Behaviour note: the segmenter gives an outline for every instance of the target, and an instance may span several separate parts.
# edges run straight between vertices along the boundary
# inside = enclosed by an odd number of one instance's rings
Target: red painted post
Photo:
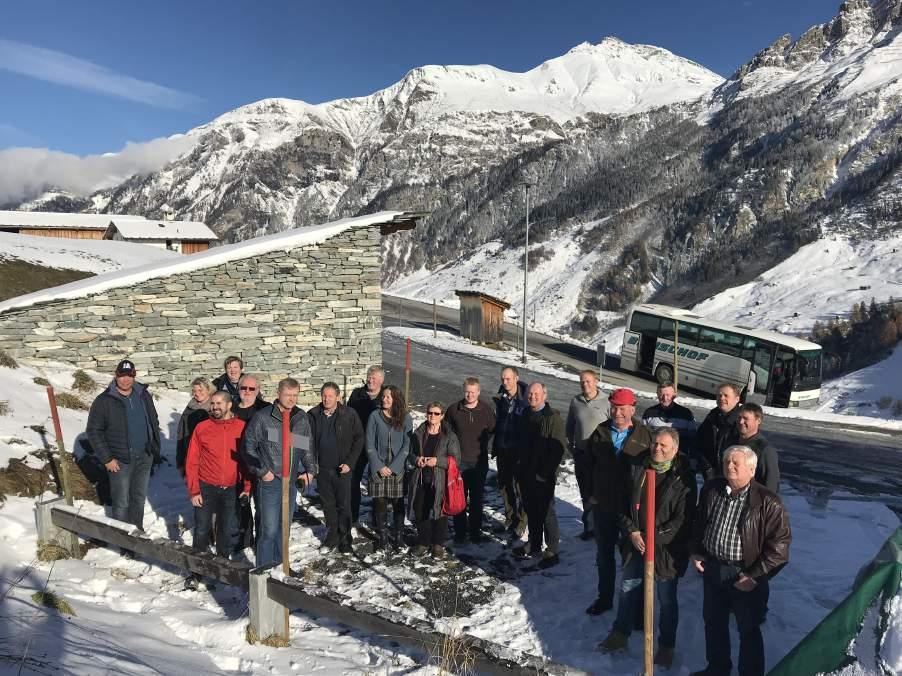
[[[290,417],[291,409],[282,411],[282,534],[282,549],[283,575],[288,576],[290,571],[288,551],[289,543],[289,532],[292,514],[289,510],[290,482],[294,479],[291,475],[291,457],[292,453],[290,427]],[[285,616],[285,631],[284,640],[289,641],[289,610],[286,606],[284,610]]]
[[[49,385],[46,388],[53,422],[57,448],[59,453],[60,471],[60,478],[62,485],[63,496],[67,505],[73,505],[73,499],[69,477],[69,467],[67,458],[65,456],[65,446],[53,387]]]
[[[649,676],[653,675],[653,653],[654,631],[653,627],[654,615],[654,589],[655,575],[654,562],[655,540],[655,490],[656,472],[652,469],[646,469],[646,508],[645,541],[644,601],[645,663],[645,675]]]

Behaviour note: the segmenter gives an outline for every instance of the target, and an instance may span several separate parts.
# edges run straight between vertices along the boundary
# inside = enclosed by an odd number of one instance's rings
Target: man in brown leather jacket
[[[766,615],[769,592],[768,581],[787,564],[792,536],[788,516],[779,497],[754,480],[758,455],[748,446],[731,446],[723,453],[723,476],[709,480],[703,487],[699,501],[690,549],[694,568],[704,575],[704,592],[703,613],[705,625],[707,669],[695,672],[692,676],[728,676],[732,669],[729,627],[730,612],[736,616],[740,639],[739,654],[739,676],[763,676],[765,672],[764,646],[760,626]]]

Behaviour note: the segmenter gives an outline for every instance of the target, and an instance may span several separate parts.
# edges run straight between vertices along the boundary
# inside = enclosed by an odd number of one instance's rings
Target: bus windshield
[[[822,350],[806,350],[797,352],[797,384],[795,389],[802,390],[818,389],[821,385],[821,364]]]

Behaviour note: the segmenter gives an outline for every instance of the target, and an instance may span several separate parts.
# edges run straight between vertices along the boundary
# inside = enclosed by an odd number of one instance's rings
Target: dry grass
[[[88,410],[90,407],[77,396],[67,392],[64,392],[56,394],[56,400],[59,407],[75,410]]]
[[[55,541],[49,541],[38,544],[37,553],[37,558],[41,561],[46,562],[72,558],[72,553]]]
[[[97,388],[97,384],[85,371],[78,369],[73,374],[73,383],[72,388],[78,392],[87,393],[91,393]]]
[[[19,367],[18,363],[7,353],[3,350],[0,350],[0,367],[15,369]]]
[[[36,385],[44,386],[45,387],[50,386],[50,382],[45,378],[41,377],[35,377],[34,376],[33,381]]]
[[[247,644],[254,645],[258,643],[269,647],[284,648],[290,647],[290,642],[286,640],[282,636],[273,634],[261,640],[250,623],[246,627],[245,637]]]
[[[72,616],[77,616],[71,605],[63,598],[50,591],[40,591],[34,593],[31,598],[36,603],[43,606],[57,610],[58,612]]]
[[[461,676],[467,676],[475,673],[476,656],[466,636],[461,633],[455,626],[451,632],[444,634],[440,642],[436,645],[426,646],[429,657],[429,664],[438,667],[438,674],[453,674]]]

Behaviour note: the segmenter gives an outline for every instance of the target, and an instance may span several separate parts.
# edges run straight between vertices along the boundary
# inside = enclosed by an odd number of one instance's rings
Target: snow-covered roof
[[[216,266],[232,261],[258,256],[274,251],[318,244],[339,235],[346,230],[380,224],[386,232],[402,228],[412,228],[416,220],[424,215],[418,212],[384,211],[375,214],[340,220],[320,225],[304,227],[221,247],[179,258],[170,262],[159,261],[127,270],[112,272],[13,298],[0,303],[0,314],[11,309],[21,308],[56,300],[79,298],[113,289],[136,285],[145,281]]]
[[[11,211],[0,211],[0,227],[70,228],[103,230],[107,228],[111,221],[144,221],[144,216],[126,215],[43,212]]]
[[[106,237],[110,237],[114,228],[125,240],[199,240],[210,241],[219,239],[215,234],[205,223],[192,221],[144,220],[124,219],[112,218]]]

